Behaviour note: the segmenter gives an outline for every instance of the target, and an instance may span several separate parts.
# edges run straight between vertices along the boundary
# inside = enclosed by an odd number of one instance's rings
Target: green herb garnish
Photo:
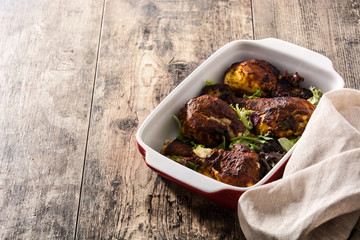
[[[241,136],[236,137],[232,139],[231,138],[230,148],[233,148],[234,144],[240,143],[245,145],[250,148],[256,150],[260,150],[260,147],[255,144],[263,144],[267,143],[268,140],[272,140],[272,138],[271,137],[267,137],[267,135],[260,135],[256,137],[251,137],[244,134]]]
[[[182,136],[181,131],[182,125],[179,119],[176,115],[171,116],[173,117],[173,118],[176,122],[178,126],[179,130],[178,134],[176,138],[177,140],[184,141],[184,137]]]
[[[252,99],[257,98],[261,98],[261,91],[259,87],[253,95],[251,95],[243,94],[243,97],[246,98]]]
[[[286,152],[288,152],[295,144],[298,140],[299,140],[300,136],[298,137],[290,140],[284,137],[283,138],[279,138],[278,141],[279,143]]]
[[[192,162],[188,161],[187,163],[187,167],[188,167],[193,170],[196,171],[197,171],[197,167],[198,169],[199,165],[195,164]]]
[[[215,82],[212,81],[207,79],[205,83],[205,86],[210,86],[215,85]]]
[[[315,106],[317,106],[317,105],[319,102],[323,94],[323,92],[321,90],[317,89],[314,88],[316,87],[311,87],[309,88],[313,95],[311,98],[307,99],[307,100]]]
[[[239,108],[239,106],[237,103],[235,107],[232,106],[234,105],[229,105],[233,108],[241,122],[242,122],[247,129],[251,129],[253,128],[253,124],[250,119],[249,116],[249,114],[253,112],[252,110],[247,110],[244,108]]]

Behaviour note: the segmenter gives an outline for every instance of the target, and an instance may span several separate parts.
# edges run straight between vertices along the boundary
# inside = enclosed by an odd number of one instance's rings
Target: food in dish
[[[279,70],[267,61],[255,59],[234,63],[228,70],[227,68],[224,79],[224,83],[230,87],[232,91],[238,94],[254,94],[259,88],[262,97],[269,97],[273,91],[275,91],[280,74]]]
[[[287,137],[300,136],[304,130],[307,123],[311,115],[315,108],[313,104],[304,99],[296,97],[284,97],[262,98],[252,98],[254,99],[236,97],[233,95],[228,95],[224,100],[230,105],[243,109],[250,110],[251,114],[252,122],[254,122],[254,129],[257,135],[264,134],[269,134],[269,136],[278,138]]]
[[[179,114],[179,119],[181,122],[181,134],[185,137],[201,144],[214,147],[218,145],[222,142],[224,137],[228,140],[241,135],[246,129],[231,106],[224,101],[216,97],[208,95],[203,95],[189,100]]]
[[[290,96],[304,98],[310,98],[312,95],[310,89],[302,88],[298,85],[305,80],[297,72],[293,75],[286,71],[282,76],[278,69],[270,63],[264,60],[251,59],[245,61],[234,63],[231,67],[226,70],[223,83],[228,85],[232,92],[240,96],[244,94],[252,95],[260,90],[259,97],[271,97]]]
[[[230,68],[225,71],[223,84],[208,84],[203,89],[200,96],[189,100],[181,110],[176,120],[178,121],[180,131],[176,139],[166,142],[161,151],[162,154],[167,156],[173,160],[198,172],[221,182],[240,187],[249,187],[256,184],[281,158],[302,134],[320,96],[322,92],[299,87],[303,79],[298,73],[292,74],[285,72],[282,76],[279,70],[271,64],[263,60],[251,59],[241,62],[232,64]]]
[[[260,168],[259,155],[254,150],[249,148],[243,144],[234,144],[231,150],[226,150],[219,148],[214,148],[214,149],[198,147],[194,150],[191,146],[181,141],[174,139],[175,140],[168,141],[163,148],[162,154],[169,156],[169,158],[204,175],[225,183],[236,186],[251,186],[257,183],[260,178]]]

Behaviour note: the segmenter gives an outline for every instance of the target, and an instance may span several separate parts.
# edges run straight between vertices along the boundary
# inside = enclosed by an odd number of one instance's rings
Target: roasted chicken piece
[[[287,96],[298,97],[307,99],[313,96],[310,90],[299,86],[299,83],[305,80],[297,73],[293,74],[286,71],[282,76],[279,71],[275,66],[264,60],[251,59],[241,62],[234,63],[230,68],[226,70],[224,78],[224,83],[228,85],[233,92],[238,96],[242,96],[243,94],[252,95],[259,89],[262,97],[276,97]],[[213,88],[211,95],[215,94],[220,96],[224,96],[223,94],[229,91],[223,87],[222,87],[215,93]]]
[[[217,84],[206,86],[202,89],[201,94],[204,95],[209,95],[217,97],[226,102],[229,104],[233,103],[231,102],[236,102],[238,98],[228,85],[221,83],[217,83]]]
[[[206,161],[206,158],[214,149],[198,147],[198,150],[194,149],[189,145],[181,141],[174,139],[166,142],[161,151],[161,155],[162,154],[177,162],[198,172],[209,177],[214,178],[211,167],[212,163],[210,161]]]
[[[253,110],[254,112],[255,128],[257,134],[264,134],[269,133],[270,136],[275,137],[288,137],[288,138],[300,136],[303,132],[307,124],[307,123],[315,108],[310,102],[304,99],[296,97],[281,97],[253,99],[243,98],[237,97],[222,84],[217,84],[203,88],[202,94],[211,94],[215,93],[226,102],[234,106],[238,103],[240,108],[244,108],[248,110]]]
[[[174,156],[191,157],[195,157],[196,155],[193,151],[192,147],[189,145],[179,140],[175,139],[166,142],[161,151],[161,154],[168,156]]]
[[[227,96],[234,95],[235,97],[235,94],[228,85],[221,83],[217,83],[217,84],[205,86],[202,90],[201,93],[201,95],[209,95],[217,97],[223,100],[226,99]]]
[[[259,88],[260,89],[262,97],[270,97],[272,92],[276,91],[276,85],[278,80],[280,76],[280,71],[270,63],[264,60],[253,59],[240,62],[234,63],[230,68],[226,70],[224,78],[224,83],[228,85],[237,95],[242,96],[244,93],[250,95],[254,94]]]
[[[217,149],[212,152],[205,160],[207,162],[211,162],[211,166],[212,173],[215,179],[222,182],[235,186],[244,187],[249,187],[255,184],[259,181],[259,173],[260,168],[259,157],[257,153],[253,150],[242,144],[235,144],[231,151],[226,151],[221,149]]]
[[[224,101],[216,97],[208,95],[202,95],[202,96],[195,98],[189,100],[179,114],[179,119],[181,123],[181,134],[185,137],[205,146],[216,146],[223,142],[224,138],[228,140],[241,135],[246,129],[245,127],[239,119],[233,109]]]
[[[262,98],[258,99],[238,98],[231,98],[235,102],[230,103],[234,105],[239,104],[239,108],[244,108],[249,110],[253,110],[258,117],[258,119],[254,121],[257,134],[264,134],[269,133],[270,136],[279,138],[284,137],[291,138],[300,136],[303,132],[315,108],[314,105],[307,100],[295,97],[276,97],[274,98]]]
[[[215,83],[217,84],[205,86],[201,91],[201,95],[206,95],[206,94],[223,99],[227,96],[230,95],[235,95],[235,94],[228,85],[221,83]]]
[[[220,149],[206,149],[202,150],[209,153],[203,156],[196,155],[194,150],[188,145],[178,140],[172,140],[165,144],[161,152],[164,155],[166,155],[175,161],[183,165],[193,169],[202,174],[224,183],[236,186],[244,187],[248,187],[253,185],[259,181],[260,171],[260,163],[258,153],[242,144],[235,144],[232,150],[228,151]]]

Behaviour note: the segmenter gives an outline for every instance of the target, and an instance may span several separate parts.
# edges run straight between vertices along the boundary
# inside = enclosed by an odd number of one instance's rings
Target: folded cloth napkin
[[[312,116],[285,169],[283,178],[274,182],[248,190],[240,198],[238,204],[238,216],[241,227],[247,239],[360,239],[360,223],[359,219],[360,213],[360,91],[349,89],[339,89],[324,94]]]

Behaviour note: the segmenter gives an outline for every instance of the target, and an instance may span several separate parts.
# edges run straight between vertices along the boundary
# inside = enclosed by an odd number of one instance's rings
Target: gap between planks
[[[92,93],[90,105],[90,110],[89,114],[88,125],[85,144],[85,149],[84,154],[82,171],[81,178],[81,182],[79,192],[79,198],[77,211],[76,218],[74,236],[74,240],[77,238],[77,234],[79,223],[79,219],[82,193],[84,180],[85,168],[88,146],[88,142],[90,130],[92,114],[92,108],[94,99],[95,85],[97,76],[98,68],[98,64],[100,52],[102,34],[103,30],[104,14],[105,10],[106,0],[103,0],[102,9],[101,19],[100,24],[99,34],[97,50],[95,67],[94,72],[94,76],[92,89]]]

